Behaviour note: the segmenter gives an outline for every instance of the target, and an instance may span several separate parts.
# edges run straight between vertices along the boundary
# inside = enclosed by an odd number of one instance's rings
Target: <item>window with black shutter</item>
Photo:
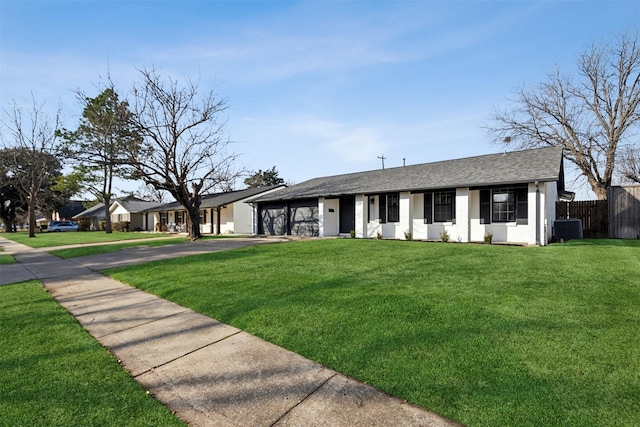
[[[492,212],[491,205],[491,189],[481,189],[480,192],[480,220],[481,224],[491,224],[491,216]]]
[[[433,222],[433,211],[432,207],[433,199],[433,193],[429,192],[424,194],[424,223],[427,224],[432,224]]]

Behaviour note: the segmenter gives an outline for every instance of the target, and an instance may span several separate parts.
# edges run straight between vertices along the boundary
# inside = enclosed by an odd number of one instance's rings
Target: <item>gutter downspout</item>
[[[535,236],[536,245],[540,246],[540,201],[539,182],[535,180],[536,194],[536,224],[535,228],[536,238]]]

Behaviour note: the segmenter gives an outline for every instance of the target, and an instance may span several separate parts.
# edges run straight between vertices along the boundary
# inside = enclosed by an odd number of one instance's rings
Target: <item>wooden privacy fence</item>
[[[640,239],[640,185],[635,186],[613,186],[608,189],[606,201],[597,200],[565,202],[556,202],[556,219],[581,219],[584,238],[607,238]]]
[[[607,192],[609,214],[608,231],[611,238],[633,239],[640,239],[640,185],[636,186],[613,186],[609,188]]]
[[[567,219],[569,218],[578,219],[582,220],[583,238],[608,238],[608,208],[607,201],[597,200],[591,200],[589,201],[556,202],[556,219]]]

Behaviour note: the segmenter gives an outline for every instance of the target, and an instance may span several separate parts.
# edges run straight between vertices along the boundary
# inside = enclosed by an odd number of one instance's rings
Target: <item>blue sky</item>
[[[138,76],[136,68],[155,66],[177,78],[199,80],[202,91],[213,89],[228,100],[229,108],[225,113],[234,151],[241,154],[238,165],[252,171],[275,167],[286,181],[299,182],[316,177],[380,168],[383,154],[386,167],[420,163],[498,152],[504,148],[493,144],[482,126],[489,123],[492,108],[508,106],[514,90],[523,84],[534,85],[557,67],[572,74],[577,54],[590,43],[626,30],[640,29],[640,1],[254,1],[66,1],[0,0],[0,107],[7,108],[12,100],[26,104],[32,95],[52,109],[61,104],[68,128],[76,127],[81,111],[72,91],[79,89],[90,95],[97,94],[96,84],[109,72],[117,85],[127,89]],[[583,199],[591,196],[583,187],[567,182]]]

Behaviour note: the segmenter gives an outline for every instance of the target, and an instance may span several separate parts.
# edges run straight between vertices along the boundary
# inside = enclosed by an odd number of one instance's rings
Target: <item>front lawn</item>
[[[33,248],[38,248],[78,244],[106,242],[125,240],[153,238],[156,237],[170,237],[170,235],[163,233],[129,232],[114,232],[110,234],[101,231],[83,232],[37,232],[33,238],[28,237],[28,232],[21,231],[13,233],[2,233],[2,237],[6,238]],[[177,236],[176,234],[175,238],[184,238],[184,236]]]
[[[325,239],[259,246],[110,270],[112,276],[261,337],[388,392],[470,426],[640,426],[638,403],[640,392],[640,241],[574,241],[542,248],[347,239]]]
[[[145,393],[144,389],[130,377],[111,355],[100,346],[36,281],[0,286],[0,426],[179,426],[184,424],[172,415],[170,411]]]

